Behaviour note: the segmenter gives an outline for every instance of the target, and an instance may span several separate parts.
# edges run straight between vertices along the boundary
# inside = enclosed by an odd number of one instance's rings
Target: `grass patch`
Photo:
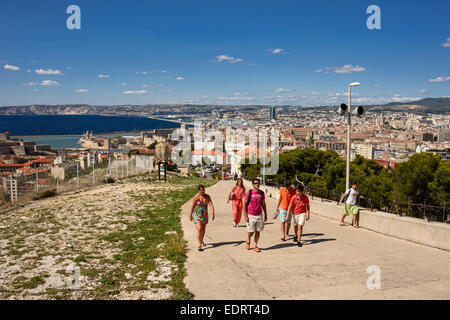
[[[87,259],[83,256],[85,255],[82,255],[77,257],[72,261],[77,262],[87,262]]]
[[[101,238],[112,243],[120,243],[121,252],[113,256],[115,272],[104,276],[97,291],[97,298],[105,298],[111,294],[115,294],[120,287],[120,283],[128,284],[123,274],[129,264],[136,266],[136,273],[141,275],[133,278],[133,283],[126,287],[141,288],[150,287],[155,288],[170,287],[173,294],[171,299],[181,300],[192,299],[193,295],[186,288],[183,281],[186,274],[184,263],[186,259],[186,243],[183,237],[180,215],[182,205],[197,193],[198,184],[204,184],[207,188],[217,181],[195,178],[176,177],[169,180],[167,184],[163,185],[159,182],[145,180],[145,183],[153,184],[159,186],[175,187],[176,190],[161,189],[143,196],[132,197],[141,204],[152,202],[152,206],[135,213],[141,220],[134,223],[129,223],[126,230],[113,232]],[[155,271],[157,266],[154,261],[158,257],[169,260],[179,268],[173,273],[169,282],[163,283],[149,283],[145,280],[149,272]],[[169,237],[164,233],[175,230],[176,234]],[[155,247],[161,243],[166,243],[162,249]]]
[[[45,283],[45,280],[40,276],[36,276],[27,281],[23,282],[22,287],[26,289],[32,289],[37,287],[40,285]]]

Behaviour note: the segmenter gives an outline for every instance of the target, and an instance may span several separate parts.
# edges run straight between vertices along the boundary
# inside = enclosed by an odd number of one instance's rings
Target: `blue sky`
[[[345,101],[348,82],[359,81],[362,85],[354,90],[354,102],[362,104],[372,104],[412,100],[418,98],[450,96],[450,2],[446,0],[426,1],[371,1],[357,0],[325,1],[293,1],[233,0],[223,1],[133,0],[125,1],[44,0],[36,1],[4,1],[0,2],[0,36],[2,43],[0,54],[0,105],[53,104],[85,103],[90,104],[132,104],[173,103],[242,104],[337,105]],[[66,27],[67,7],[74,4],[81,8],[81,30],[70,30]],[[381,10],[381,30],[368,30],[366,9],[371,5],[378,5]]]

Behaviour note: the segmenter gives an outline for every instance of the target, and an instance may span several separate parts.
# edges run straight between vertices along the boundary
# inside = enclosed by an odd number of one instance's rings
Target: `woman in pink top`
[[[239,225],[241,219],[243,206],[243,198],[245,194],[245,187],[244,187],[242,178],[239,178],[236,184],[230,192],[229,191],[227,203],[228,204],[231,198],[232,199],[233,217],[233,226],[236,227]]]

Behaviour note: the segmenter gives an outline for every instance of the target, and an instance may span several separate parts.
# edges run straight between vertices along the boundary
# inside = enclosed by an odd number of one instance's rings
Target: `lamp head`
[[[350,84],[348,85],[350,86],[360,86],[360,83],[358,82],[354,82]]]
[[[346,104],[341,104],[338,109],[339,116],[340,114],[341,116],[344,115],[347,110],[347,108],[348,108]]]
[[[364,108],[361,106],[359,106],[355,109],[354,114],[358,117],[359,117],[363,115],[364,113]]]

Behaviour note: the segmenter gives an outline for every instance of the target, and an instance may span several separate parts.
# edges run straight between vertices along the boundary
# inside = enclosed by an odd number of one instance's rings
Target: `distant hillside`
[[[373,111],[382,111],[380,110],[389,111],[408,111],[408,110],[421,112],[438,113],[443,113],[450,112],[450,98],[443,98],[428,98],[416,101],[406,102],[394,102],[390,103],[380,106],[367,106],[368,110]]]

